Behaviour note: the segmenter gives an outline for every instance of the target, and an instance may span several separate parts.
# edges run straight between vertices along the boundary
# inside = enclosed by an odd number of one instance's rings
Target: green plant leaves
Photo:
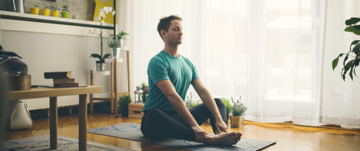
[[[353,80],[353,73],[356,77],[357,76],[355,70],[358,65],[359,65],[360,59],[360,40],[354,40],[350,45],[350,50],[346,55],[343,62],[343,66],[341,73],[343,79],[345,82],[345,77],[347,72],[349,71],[349,75],[352,80]],[[344,30],[344,31],[349,32],[351,32],[357,35],[360,35],[360,25],[355,25],[360,22],[360,18],[354,17],[351,18],[346,20],[345,23],[347,26]],[[337,66],[339,61],[339,58],[343,56],[344,54],[345,53],[340,53],[339,56],[332,61],[332,67],[333,71]],[[356,56],[353,58],[356,58],[346,63],[349,57],[349,55],[352,51]]]
[[[359,55],[360,53],[360,43],[359,43],[355,44],[355,45],[352,50],[352,52],[353,52],[357,55]]]
[[[342,76],[344,81],[345,81],[345,77],[347,72],[351,67],[353,64],[355,59],[350,61],[344,66],[345,67],[341,70],[343,71]],[[349,76],[352,77],[352,76],[353,75]],[[352,70],[351,73],[352,75]]]
[[[121,108],[123,108],[128,107],[126,106],[132,102],[132,101],[131,97],[127,94],[123,95],[122,95],[118,97],[118,103]]]
[[[339,59],[340,56],[341,58],[344,54],[345,53],[340,53],[342,54],[338,54],[340,55],[332,61],[332,68],[333,70],[337,67]]]
[[[106,60],[105,59],[110,57],[110,54],[105,54],[102,59],[102,60]]]
[[[360,35],[360,25],[354,25],[352,26],[347,27],[343,30],[347,32],[352,32],[357,35]]]
[[[353,17],[345,21],[345,23],[346,25],[350,25],[358,23],[360,20],[360,18],[357,18]]]
[[[95,53],[93,53],[93,55],[92,53],[90,57],[97,58],[101,61],[102,60],[100,55]]]
[[[343,64],[344,67],[345,65],[346,60],[347,61],[349,54],[348,52],[344,59]]]

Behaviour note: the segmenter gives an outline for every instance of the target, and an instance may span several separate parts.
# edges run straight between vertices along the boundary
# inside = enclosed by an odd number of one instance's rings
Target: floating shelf
[[[106,57],[105,62],[114,62],[114,58],[107,58]],[[117,62],[121,62],[122,63],[123,62],[123,58],[117,58]]]
[[[96,75],[110,75],[110,71],[93,71],[93,74]]]

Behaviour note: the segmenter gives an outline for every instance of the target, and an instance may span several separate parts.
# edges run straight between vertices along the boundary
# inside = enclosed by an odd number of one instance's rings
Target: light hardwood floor
[[[360,130],[354,130],[344,129],[337,127],[326,126],[320,127],[310,127],[295,125],[290,123],[274,124],[268,124],[245,121],[241,128],[231,128],[230,131],[240,131],[243,135],[244,138],[248,138],[273,141],[277,141],[276,144],[265,149],[265,151],[344,151],[360,151]],[[116,146],[133,150],[145,151],[172,150],[180,150],[174,148],[133,141],[89,133],[87,133],[87,139],[90,141]],[[7,133],[6,140],[12,140],[29,137],[41,135],[49,133],[49,118],[42,118],[40,119],[33,120],[33,125],[31,129],[27,130],[10,131]],[[110,114],[95,113],[93,114],[88,114],[88,128],[94,128],[129,122],[134,123],[140,123],[141,119],[115,117]],[[58,118],[58,135],[60,135],[74,138],[78,138],[78,115],[62,116]],[[205,123],[201,126],[205,131],[210,132],[212,131],[211,126]]]

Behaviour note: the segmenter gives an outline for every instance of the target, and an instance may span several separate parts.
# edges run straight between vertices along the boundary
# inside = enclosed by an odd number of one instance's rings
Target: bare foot
[[[239,139],[238,138],[239,132],[227,132],[229,133],[224,132],[226,133],[222,133],[215,135],[206,135],[205,141],[203,142],[204,144],[213,145],[224,145],[229,146],[237,143]]]
[[[242,134],[239,132],[235,132],[237,137],[237,141],[240,141]]]

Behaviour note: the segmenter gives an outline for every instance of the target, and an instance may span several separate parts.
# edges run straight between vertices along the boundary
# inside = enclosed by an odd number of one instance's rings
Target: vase
[[[126,106],[121,108],[121,111],[122,117],[128,117],[128,105]]]
[[[96,61],[96,71],[105,71],[105,62],[101,61]]]
[[[110,48],[111,50],[111,54],[112,58],[120,58],[120,48]]]
[[[243,120],[243,116],[230,116],[231,127],[237,127],[241,128],[241,125]]]
[[[147,99],[148,94],[143,94],[142,97],[143,103],[145,103]]]

